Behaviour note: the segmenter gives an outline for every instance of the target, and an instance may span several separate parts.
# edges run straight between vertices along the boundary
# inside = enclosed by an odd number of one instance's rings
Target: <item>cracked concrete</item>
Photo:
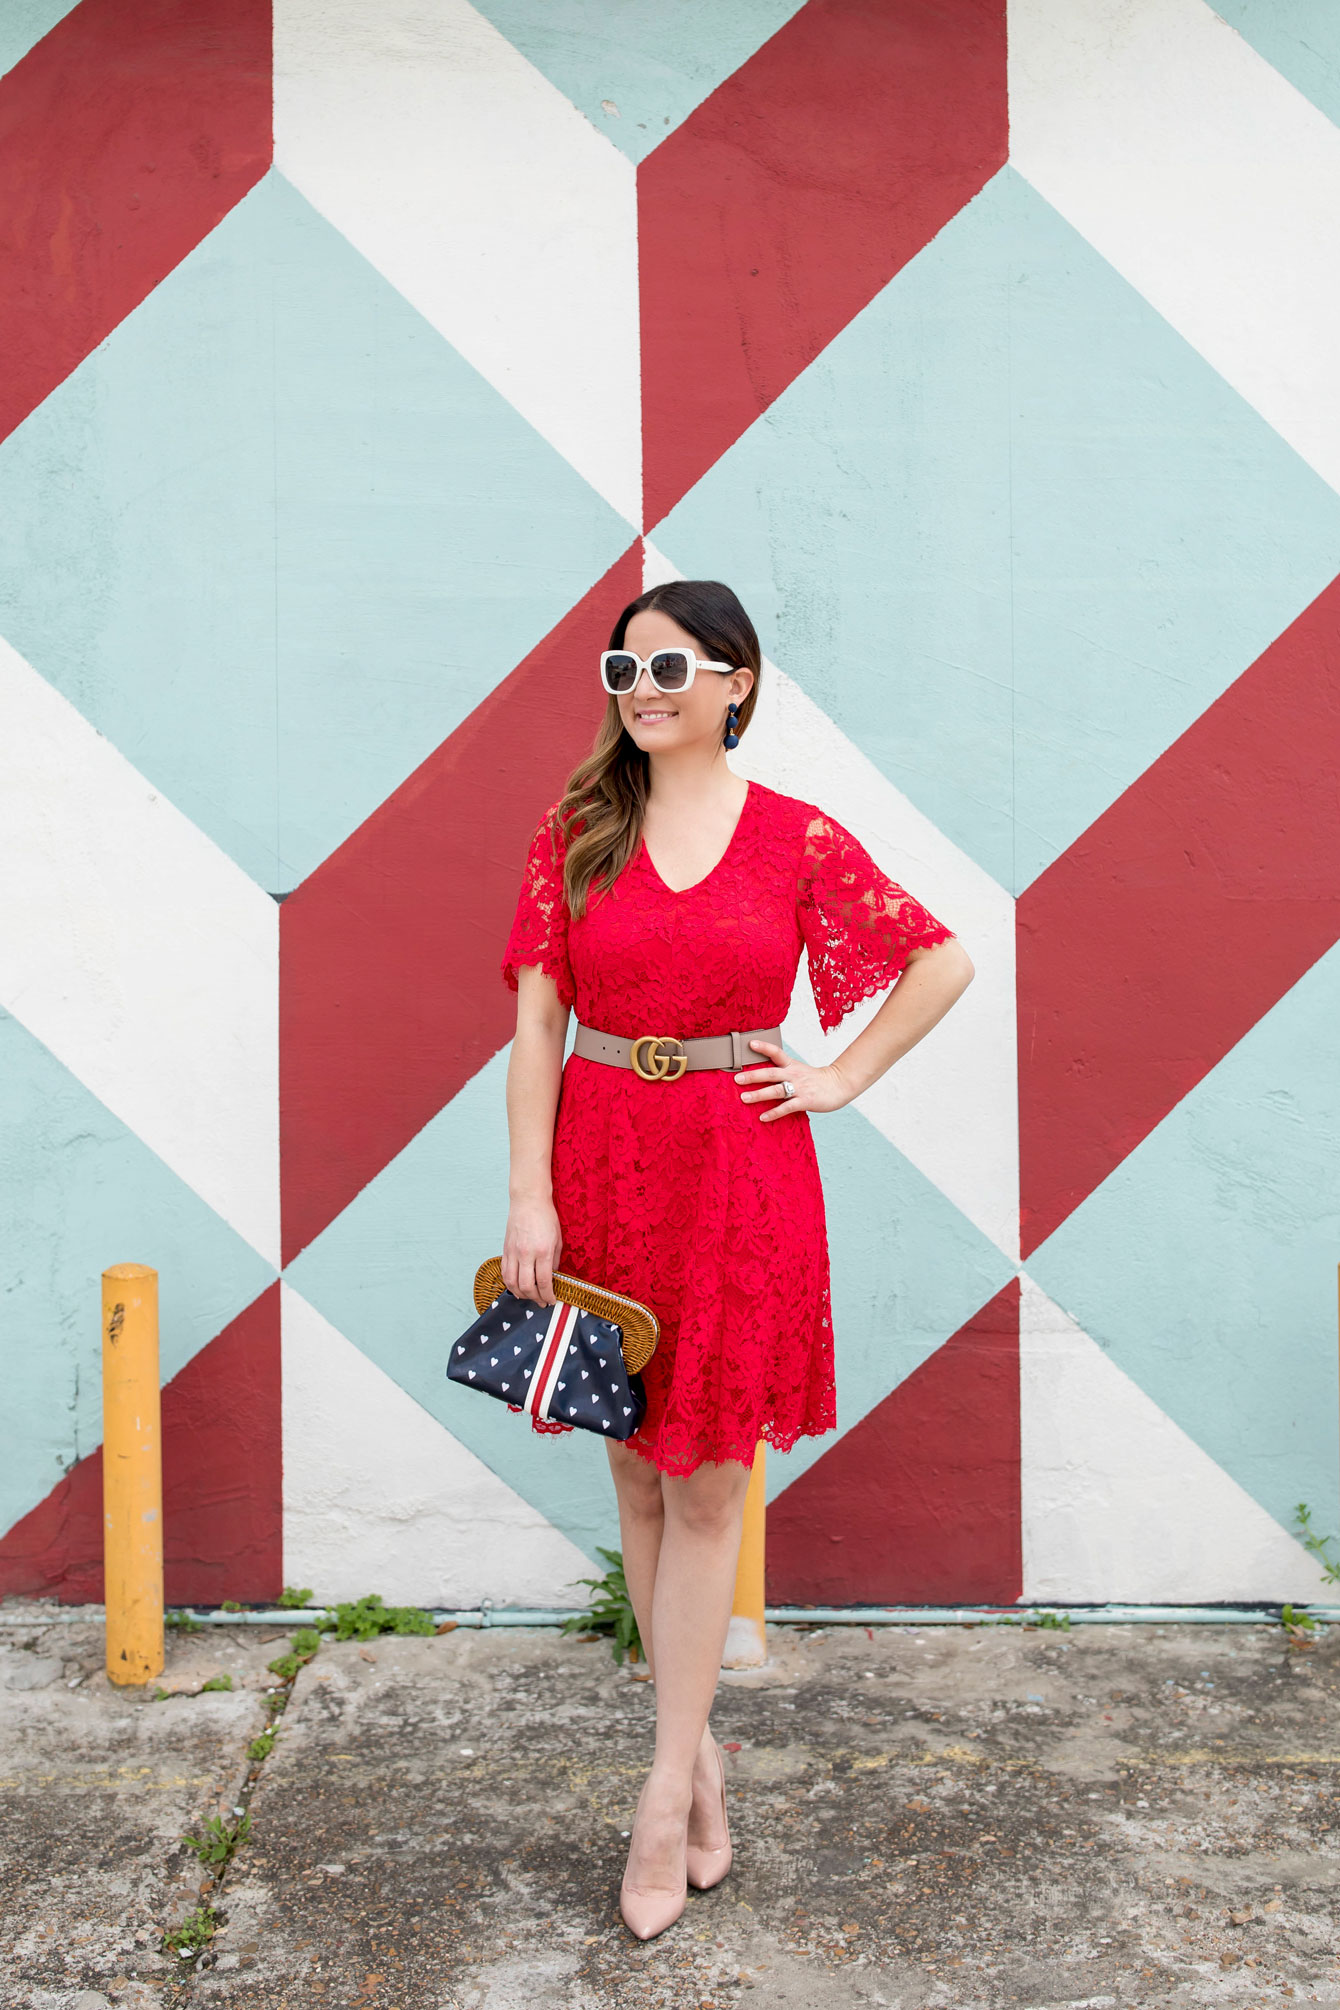
[[[23,1646],[6,1627],[7,1660],[60,1662],[61,1676],[2,1692],[6,1750],[21,1740],[23,1765],[7,1764],[4,1920],[0,1957],[15,1980],[3,2003],[49,2010],[92,1988],[117,2005],[262,2010],[358,2005],[370,2010],[604,2010],[604,2006],[883,2006],[895,2010],[1340,2002],[1340,1838],[1334,1792],[1340,1761],[1340,1629],[1299,1651],[1274,1627],[1084,1627],[1067,1634],[984,1626],[972,1629],[772,1629],[770,1667],[724,1678],[715,1723],[728,1752],[736,1869],[657,1942],[636,1944],[618,1922],[615,1900],[633,1802],[650,1751],[652,1697],[597,1645],[504,1630],[326,1646],[303,1672],[251,1799],[253,1829],[216,1898],[226,1924],[199,1965],[173,1966],[134,1935],[183,1894],[180,1833],[229,1797],[263,1707],[264,1664],[284,1643],[215,1633],[172,1640],[170,1674],[189,1690],[210,1664],[235,1672],[236,1691],[147,1704],[85,1682],[66,1690],[65,1661],[100,1651],[97,1629],[35,1623]]]

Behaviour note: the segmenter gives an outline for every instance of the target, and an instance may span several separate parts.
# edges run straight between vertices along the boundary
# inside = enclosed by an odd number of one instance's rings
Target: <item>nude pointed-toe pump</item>
[[[667,1929],[683,1914],[687,1900],[687,1878],[682,1882],[677,1890],[659,1887],[639,1888],[628,1884],[626,1869],[620,1888],[619,1903],[621,1916],[629,1929],[639,1940],[649,1940]]]
[[[714,1740],[713,1745],[719,1771],[721,1817],[727,1836],[726,1844],[712,1848],[704,1848],[686,1844],[686,1882],[700,1890],[710,1889],[724,1878],[730,1869],[733,1857],[726,1812],[724,1765],[719,1747]]]
[[[619,1904],[621,1915],[628,1929],[640,1940],[645,1941],[655,1937],[677,1921],[684,1911],[687,1899],[687,1881],[677,1892],[658,1888],[639,1890],[629,1886],[626,1882],[621,1883]]]

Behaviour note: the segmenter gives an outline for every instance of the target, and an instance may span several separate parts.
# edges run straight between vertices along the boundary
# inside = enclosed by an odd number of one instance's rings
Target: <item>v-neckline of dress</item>
[[[745,797],[729,840],[720,857],[706,875],[686,887],[678,889],[669,887],[656,867],[643,836],[639,838],[640,853],[660,887],[673,898],[682,897],[706,885],[722,869],[734,848],[756,793],[756,783],[747,779]]]

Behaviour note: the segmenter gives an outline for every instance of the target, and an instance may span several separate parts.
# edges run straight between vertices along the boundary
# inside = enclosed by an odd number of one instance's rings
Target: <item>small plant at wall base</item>
[[[419,1608],[386,1606],[379,1594],[368,1594],[357,1601],[338,1605],[333,1608],[336,1640],[367,1640],[385,1633],[426,1636],[436,1633],[435,1623],[427,1612]]]
[[[564,1620],[561,1631],[580,1636],[610,1635],[613,1658],[617,1664],[642,1661],[642,1646],[623,1567],[621,1552],[597,1547],[597,1553],[610,1567],[602,1578],[576,1581],[596,1593],[589,1612]]]
[[[313,1658],[320,1649],[320,1637],[314,1628],[299,1628],[292,1634],[290,1651],[266,1664],[268,1669],[286,1683],[294,1680],[300,1668]]]
[[[312,1588],[297,1588],[285,1585],[276,1603],[279,1609],[300,1609],[311,1601],[313,1594]]]
[[[1316,1632],[1316,1621],[1311,1615],[1286,1602],[1281,1609],[1281,1623],[1285,1630],[1290,1647],[1306,1647],[1311,1645]]]
[[[1319,1561],[1326,1582],[1340,1585],[1340,1560],[1332,1555],[1330,1546],[1336,1539],[1332,1534],[1321,1538],[1313,1528],[1310,1507],[1305,1503],[1298,1503],[1295,1512],[1295,1523],[1301,1545]]]

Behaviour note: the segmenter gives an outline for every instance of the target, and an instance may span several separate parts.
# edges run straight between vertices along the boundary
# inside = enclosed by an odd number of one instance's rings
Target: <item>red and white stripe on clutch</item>
[[[566,1352],[568,1336],[577,1316],[577,1308],[561,1300],[556,1303],[546,1332],[543,1338],[535,1372],[523,1408],[539,1420],[547,1420]]]

